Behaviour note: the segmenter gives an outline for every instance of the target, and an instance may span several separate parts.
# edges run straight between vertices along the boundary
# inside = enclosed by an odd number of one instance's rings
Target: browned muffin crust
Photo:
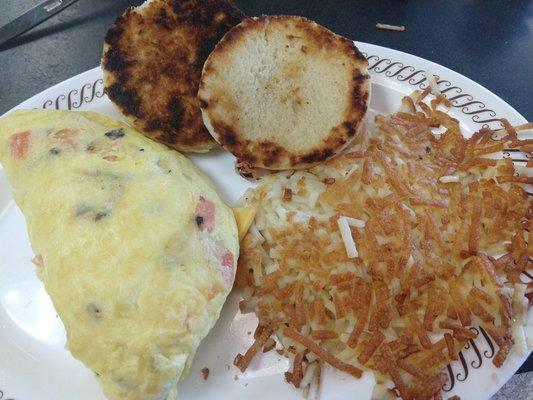
[[[102,62],[105,79],[105,92],[111,100],[126,117],[149,137],[178,150],[201,152],[209,150],[217,145],[203,125],[197,97],[198,86],[203,65],[209,54],[226,31],[246,17],[230,0],[152,0],[138,8],[129,8],[106,34]]]
[[[261,16],[254,18],[246,19],[227,33],[218,44],[205,63],[199,94],[201,108],[208,117],[212,128],[212,133],[220,144],[242,161],[257,167],[273,169],[283,169],[302,168],[325,161],[335,155],[352,140],[360,128],[367,109],[369,94],[369,76],[367,72],[367,60],[354,45],[353,41],[336,34],[324,27],[302,17],[288,16]],[[235,61],[228,54],[244,40],[251,30],[260,30],[265,23],[276,23],[276,29],[284,29],[297,32],[297,35],[286,35],[289,42],[293,40],[310,44],[301,46],[300,51],[307,57],[324,57],[324,48],[333,48],[330,62],[338,62],[338,55],[346,58],[347,68],[351,68],[350,90],[341,95],[346,96],[344,103],[343,120],[337,125],[332,127],[326,138],[314,147],[309,148],[303,153],[266,139],[258,140],[249,140],[247,131],[243,133],[236,122],[240,104],[233,104],[225,99],[221,100],[225,95],[223,89],[203,78],[208,75],[216,76],[221,65],[225,67]],[[224,109],[225,116],[221,117],[220,109]]]

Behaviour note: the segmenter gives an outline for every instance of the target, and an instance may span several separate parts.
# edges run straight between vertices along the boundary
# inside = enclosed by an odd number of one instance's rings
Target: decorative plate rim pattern
[[[14,398],[8,397],[4,397],[5,395],[4,390],[3,392],[0,388],[0,400],[15,400]]]
[[[475,99],[472,95],[465,93],[463,88],[454,84],[450,81],[435,75],[437,85],[442,94],[451,102],[453,108],[460,109],[462,113],[470,117],[473,122],[478,124],[482,124],[482,128],[490,128],[489,124],[494,123],[498,123],[498,128],[504,127],[500,122],[500,118],[497,118],[497,113],[493,110],[488,108],[484,102]],[[427,71],[423,69],[418,69],[410,65],[406,65],[400,61],[395,61],[388,58],[382,58],[377,55],[369,55],[365,52],[362,52],[369,63],[369,70],[376,74],[383,74],[389,78],[395,78],[401,82],[405,82],[416,88],[424,89],[428,87],[427,79],[426,75]],[[488,113],[490,118],[485,118],[480,115]],[[409,75],[403,76],[407,73]],[[451,93],[452,90],[456,92]]]

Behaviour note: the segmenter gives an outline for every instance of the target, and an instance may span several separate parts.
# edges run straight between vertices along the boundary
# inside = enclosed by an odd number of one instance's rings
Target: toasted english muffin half
[[[224,33],[243,19],[245,15],[228,0],[150,0],[139,7],[128,9],[115,23],[106,34],[101,65],[104,71],[105,92],[125,118],[150,138],[181,151],[204,152],[216,147],[216,143],[203,125],[197,97],[198,86],[204,62]]]
[[[307,167],[333,157],[349,144],[356,136],[366,113],[370,87],[366,59],[358,50],[352,41],[336,34],[312,21],[297,16],[263,16],[244,20],[225,35],[209,56],[204,66],[198,95],[205,125],[216,140],[240,160],[253,166],[275,170]]]

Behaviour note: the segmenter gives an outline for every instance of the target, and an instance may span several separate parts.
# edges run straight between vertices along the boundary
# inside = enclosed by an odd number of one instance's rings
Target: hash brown
[[[104,72],[105,92],[122,114],[148,137],[180,151],[205,152],[217,146],[203,124],[196,95],[204,61],[225,32],[244,18],[244,14],[229,0],[151,0],[136,8],[130,8],[117,20],[105,37],[102,65]]]
[[[293,366],[284,376],[288,382],[308,393],[311,386],[318,391],[320,371],[324,362],[357,378],[366,370],[372,370],[378,382],[390,382],[387,388],[377,387],[374,398],[391,399],[398,397],[415,400],[440,399],[447,364],[463,355],[459,352],[479,334],[494,341],[493,365],[501,367],[512,349],[523,354],[529,350],[524,328],[531,288],[526,272],[531,266],[532,220],[533,200],[522,185],[533,183],[530,174],[514,165],[512,159],[486,157],[502,150],[527,147],[533,141],[520,139],[516,132],[533,128],[533,123],[514,127],[503,119],[504,130],[496,131],[485,128],[465,140],[457,121],[443,112],[451,103],[441,95],[426,103],[421,99],[428,94],[427,90],[403,99],[400,112],[375,118],[377,127],[362,150],[352,149],[325,163],[304,171],[280,173],[263,178],[261,186],[245,195],[245,205],[258,207],[257,215],[241,245],[237,281],[243,293],[242,312],[257,312],[259,323],[254,343],[244,355],[237,355],[234,364],[243,371],[260,348],[275,334]],[[446,132],[434,136],[432,128],[439,126]]]
[[[329,159],[349,144],[358,134],[366,111],[369,94],[369,76],[367,72],[367,61],[351,41],[303,17],[279,15],[246,19],[227,33],[218,44],[205,63],[198,94],[205,124],[215,139],[241,161],[253,166],[274,170],[307,167]]]

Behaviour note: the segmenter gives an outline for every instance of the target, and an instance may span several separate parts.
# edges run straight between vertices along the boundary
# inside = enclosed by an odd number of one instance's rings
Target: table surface
[[[428,0],[411,1],[389,0],[329,0],[236,0],[237,5],[248,15],[272,14],[289,14],[305,16],[346,37],[399,50],[425,58],[450,68],[476,81],[506,101],[527,119],[533,122],[533,1],[493,0]],[[109,26],[127,7],[139,4],[143,1],[107,0],[81,0],[32,30],[0,47],[0,115],[35,94],[57,83],[98,65],[104,36]],[[527,397],[533,390],[533,371],[533,357],[530,357],[515,377],[496,395],[495,399],[519,399],[522,392]],[[0,26],[17,16],[39,2],[38,0],[0,0]],[[373,27],[378,22],[407,26],[403,33],[378,30]]]

